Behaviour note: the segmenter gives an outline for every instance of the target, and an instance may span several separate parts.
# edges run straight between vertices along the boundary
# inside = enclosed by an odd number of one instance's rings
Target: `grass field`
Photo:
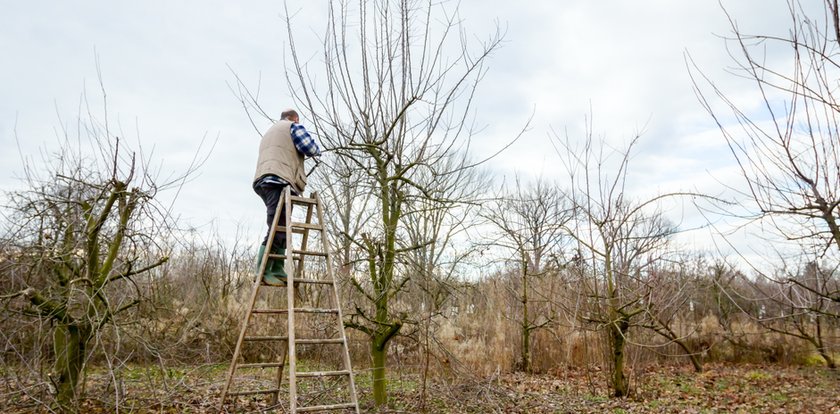
[[[562,370],[542,375],[504,374],[487,378],[456,378],[448,382],[427,383],[424,397],[422,381],[417,376],[403,375],[392,380],[390,388],[390,408],[381,412],[398,413],[550,413],[715,413],[719,412],[754,413],[840,413],[840,374],[821,367],[796,367],[737,365],[708,365],[705,372],[698,374],[683,367],[659,367],[633,373],[633,392],[631,398],[611,399],[606,390],[603,373],[597,370]],[[176,368],[142,367],[124,367],[116,378],[103,368],[92,368],[86,380],[87,397],[81,411],[86,413],[115,412],[117,400],[120,413],[218,413],[219,393],[226,374],[226,364]],[[24,384],[20,377],[4,376],[2,413],[47,412],[43,402],[47,384],[32,383]],[[373,412],[369,375],[363,372],[356,376],[362,412]],[[269,407],[264,397],[242,397],[236,407],[226,407],[231,412],[258,412]]]

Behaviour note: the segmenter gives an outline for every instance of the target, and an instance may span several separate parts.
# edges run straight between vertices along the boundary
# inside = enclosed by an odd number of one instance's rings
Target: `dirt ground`
[[[708,365],[705,372],[698,374],[689,369],[662,367],[636,374],[631,397],[619,399],[609,398],[603,376],[600,372],[559,371],[551,375],[505,375],[492,384],[467,386],[453,396],[461,393],[461,398],[446,398],[438,410],[429,412],[470,413],[496,412],[501,413],[702,413],[734,412],[739,413],[840,413],[840,377],[838,373],[818,368],[798,368]]]
[[[659,367],[632,374],[632,396],[621,399],[610,398],[606,391],[604,373],[597,370],[560,370],[542,375],[504,374],[487,378],[457,379],[426,384],[425,398],[420,378],[405,374],[394,378],[390,385],[390,407],[384,413],[715,413],[840,413],[840,373],[817,367],[791,367],[744,365],[707,365],[705,372],[698,374],[685,367]],[[226,374],[224,365],[207,366],[174,368],[138,367],[125,368],[117,381],[105,369],[91,369],[85,384],[88,397],[83,403],[81,413],[116,412],[133,413],[218,413],[219,393]],[[16,375],[4,375],[0,398],[0,411],[13,413],[50,412],[44,406],[48,385],[35,382],[27,383]],[[259,412],[270,407],[263,397],[242,397],[236,406],[226,405],[227,412]],[[362,412],[374,412],[368,375],[362,373],[356,376]]]

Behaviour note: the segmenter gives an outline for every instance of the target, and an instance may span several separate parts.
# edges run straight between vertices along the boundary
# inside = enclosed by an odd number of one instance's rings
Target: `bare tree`
[[[692,260],[682,257],[675,260],[653,264],[647,273],[647,277],[640,280],[647,288],[648,296],[640,301],[639,305],[645,309],[645,320],[639,325],[654,332],[667,340],[667,344],[676,344],[689,359],[696,373],[702,372],[703,368],[699,354],[708,350],[708,347],[701,349],[693,349],[690,345],[688,339],[696,330],[695,326],[688,332],[680,328],[694,322],[686,315],[690,312],[700,286],[697,282],[699,269],[692,265]]]
[[[534,331],[550,325],[553,315],[547,314],[532,314],[532,308],[535,303],[544,303],[550,301],[551,297],[534,290],[532,286],[533,281],[557,272],[563,254],[561,250],[566,239],[564,227],[571,219],[572,210],[569,206],[565,195],[558,187],[551,185],[540,178],[528,185],[523,185],[517,177],[509,193],[497,198],[492,202],[486,204],[481,214],[493,227],[496,231],[488,243],[493,246],[500,247],[507,253],[512,254],[512,260],[518,272],[518,281],[508,288],[515,293],[521,314],[517,320],[520,332],[520,354],[518,368],[526,372],[531,372],[531,336]]]
[[[840,13],[835,0],[825,0],[820,11],[798,1],[788,0],[789,26],[784,34],[750,34],[741,30],[734,17],[727,13],[733,36],[726,41],[735,65],[734,74],[752,83],[760,106],[759,110],[743,108],[689,59],[694,88],[700,102],[717,124],[739,166],[747,188],[745,195],[750,202],[748,208],[771,234],[772,242],[784,262],[804,262],[825,259],[835,262],[840,248],[840,106],[836,92],[836,83],[840,73],[840,62],[837,57],[840,50]],[[783,269],[781,274],[759,273],[765,278],[781,285],[767,293],[775,300],[786,296],[789,308],[802,309],[799,298],[804,294],[821,298],[825,303],[840,303],[840,291],[834,283],[803,283],[801,278]],[[792,254],[801,258],[783,257]]]
[[[628,396],[630,386],[625,371],[626,347],[631,326],[643,326],[646,307],[643,303],[654,287],[650,282],[652,266],[666,258],[668,241],[676,227],[665,219],[658,207],[658,201],[677,194],[660,195],[641,201],[633,201],[625,189],[631,150],[638,139],[638,134],[623,151],[606,152],[608,147],[603,141],[599,145],[593,138],[591,125],[587,123],[586,136],[580,148],[576,147],[568,136],[564,139],[555,136],[561,158],[570,178],[569,194],[574,207],[574,218],[567,227],[569,235],[574,238],[578,246],[577,269],[581,275],[580,294],[584,296],[589,308],[582,314],[583,320],[606,332],[609,344],[610,382],[614,397]]]
[[[421,400],[421,409],[426,411],[427,383],[433,356],[440,360],[445,360],[451,355],[436,335],[441,322],[447,318],[445,310],[457,308],[458,295],[462,294],[464,277],[469,277],[470,260],[481,247],[470,238],[475,235],[474,226],[478,220],[477,214],[491,177],[477,168],[457,169],[462,161],[461,154],[455,153],[440,161],[452,164],[441,169],[455,171],[444,178],[421,174],[416,180],[436,196],[432,199],[420,197],[409,200],[405,213],[405,239],[399,242],[401,247],[417,246],[407,250],[403,258],[406,264],[405,271],[412,275],[412,289],[409,300],[414,316],[408,319],[416,328],[416,336],[423,350]]]
[[[354,240],[367,266],[366,276],[353,284],[368,303],[356,307],[346,325],[365,333],[370,338],[375,403],[380,406],[386,403],[386,362],[389,342],[405,324],[402,316],[391,311],[391,304],[405,288],[412,275],[400,272],[398,256],[419,246],[400,246],[408,202],[412,199],[434,200],[446,203],[453,200],[439,200],[433,190],[417,180],[421,174],[436,183],[461,170],[475,167],[465,157],[475,130],[471,124],[470,111],[477,85],[485,73],[488,56],[500,45],[501,34],[497,32],[473,48],[468,42],[457,12],[448,10],[446,3],[394,1],[330,2],[326,33],[323,38],[321,66],[302,56],[298,50],[290,13],[286,13],[290,51],[287,78],[290,89],[298,105],[311,120],[326,150],[360,173],[357,185],[370,189],[377,199],[376,218],[368,223],[359,240]],[[456,163],[440,162],[455,153],[461,154]]]
[[[173,225],[168,207],[154,201],[160,191],[182,184],[201,162],[189,166],[185,174],[162,180],[142,154],[126,150],[120,139],[109,128],[106,111],[105,122],[98,122],[90,113],[90,106],[86,98],[82,101],[88,109],[87,117],[80,116],[74,136],[66,130],[55,152],[45,159],[47,172],[40,174],[30,165],[26,165],[26,189],[9,193],[10,205],[4,237],[12,247],[7,261],[23,276],[12,282],[16,292],[3,297],[11,312],[48,321],[52,324],[54,363],[48,378],[55,390],[57,406],[61,411],[75,411],[80,392],[77,385],[90,350],[89,345],[99,332],[141,302],[141,292],[134,280],[168,261],[168,254],[156,245],[156,240]]]
[[[768,330],[801,339],[811,345],[830,369],[837,368],[828,338],[840,320],[840,304],[830,301],[823,293],[840,290],[840,279],[838,279],[838,265],[836,261],[825,263],[825,266],[813,261],[801,266],[790,266],[779,270],[780,274],[769,280],[763,279],[751,283],[762,303],[763,311],[753,317]]]

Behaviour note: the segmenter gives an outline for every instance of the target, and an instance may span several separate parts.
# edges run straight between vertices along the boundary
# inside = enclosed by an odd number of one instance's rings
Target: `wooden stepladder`
[[[330,258],[322,206],[317,193],[311,194],[310,198],[293,196],[288,185],[282,193],[268,238],[267,245],[254,281],[253,288],[221,397],[222,412],[227,399],[242,396],[269,395],[271,408],[282,408],[280,396],[283,391],[281,386],[285,368],[287,364],[288,413],[342,410],[359,413],[357,397],[338,294]],[[298,371],[297,345],[332,347],[342,347],[341,357],[343,366],[338,369]],[[304,406],[300,406],[298,384],[301,379],[319,380],[323,383],[330,379],[343,384],[338,386],[341,401],[337,401],[334,392],[329,403],[311,406],[311,396]],[[314,338],[296,337],[296,314],[335,317],[336,329],[332,337]],[[235,390],[231,388],[237,372],[249,370],[277,369],[272,386],[267,389]],[[267,344],[273,343],[287,343],[287,347],[279,361],[246,363],[243,359],[243,346],[250,343]],[[295,307],[296,287],[306,285],[330,289],[333,308]],[[249,334],[249,328],[255,331],[255,315],[283,315],[287,315],[287,328],[284,335],[271,335]],[[263,283],[263,275],[269,259],[285,259],[284,268],[288,276],[286,286],[275,287]],[[255,307],[261,289],[286,289],[286,308]],[[304,265],[306,258],[323,260],[327,279],[304,277]],[[271,244],[277,231],[285,232],[287,244],[284,255],[271,254]],[[292,205],[304,206],[306,218],[304,222],[293,222]],[[316,232],[321,244],[320,250],[309,250],[310,232]],[[285,223],[278,224],[282,207],[286,210]],[[336,355],[333,349],[324,348],[332,354]],[[317,222],[313,222],[313,212],[317,217]],[[299,248],[295,247],[295,241],[299,241]],[[293,240],[295,233],[301,237]]]

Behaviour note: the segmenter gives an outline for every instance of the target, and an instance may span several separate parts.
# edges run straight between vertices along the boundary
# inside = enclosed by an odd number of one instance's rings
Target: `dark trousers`
[[[281,196],[287,185],[269,184],[263,184],[254,187],[254,191],[259,195],[265,204],[266,208],[268,230],[261,245],[266,246],[277,207]],[[272,244],[273,249],[286,248],[286,237],[285,232],[275,232]],[[278,224],[280,226],[285,226],[286,212],[284,207],[280,213]],[[298,195],[293,188],[291,191],[292,195]]]

